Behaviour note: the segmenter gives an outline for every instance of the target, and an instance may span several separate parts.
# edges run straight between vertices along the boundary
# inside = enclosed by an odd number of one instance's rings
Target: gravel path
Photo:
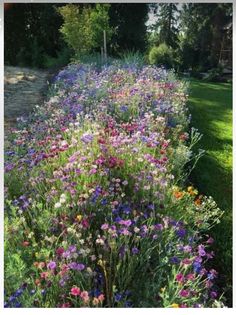
[[[17,117],[22,116],[27,116],[33,109],[37,105],[41,105],[45,98],[48,85],[49,76],[49,72],[40,70],[36,70],[25,68],[17,67],[5,66],[4,71],[4,117],[5,127],[14,126]]]

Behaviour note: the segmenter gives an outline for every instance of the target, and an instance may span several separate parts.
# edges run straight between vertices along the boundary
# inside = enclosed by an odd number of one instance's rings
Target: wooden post
[[[101,47],[101,61],[102,65],[104,61],[104,56],[103,47]]]
[[[107,51],[106,36],[106,31],[105,30],[103,31],[104,37],[104,54],[105,64],[107,61]]]

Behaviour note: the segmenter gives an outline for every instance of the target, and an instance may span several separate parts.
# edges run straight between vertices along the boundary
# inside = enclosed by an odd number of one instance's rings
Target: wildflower
[[[107,230],[109,227],[109,225],[105,223],[105,225],[104,223],[101,227],[102,230]]]
[[[56,269],[57,265],[56,262],[52,261],[51,261],[47,264],[47,268],[51,270],[52,270]]]
[[[190,294],[189,290],[184,290],[184,289],[180,291],[179,294],[181,297],[189,297],[189,293]]]
[[[131,250],[134,255],[138,254],[139,252],[139,251],[137,247],[133,247],[132,250]]]
[[[97,304],[98,306],[99,302],[98,298],[94,297],[92,303],[92,304],[96,306]]]
[[[179,264],[180,260],[178,257],[174,256],[170,258],[170,262],[173,264]]]
[[[71,288],[71,292],[70,290],[71,295],[75,296],[79,296],[81,293],[81,291],[79,287],[75,287]]]
[[[130,220],[121,220],[120,219],[119,224],[124,225],[128,227],[132,224],[132,221]]]
[[[170,305],[170,307],[175,308],[179,308],[180,307],[179,304],[175,303],[174,303]]]
[[[206,256],[205,247],[203,245],[199,245],[198,248],[198,252],[199,256]]]
[[[77,263],[77,268],[75,268],[79,271],[81,271],[85,269],[85,265],[80,263],[78,265]]]
[[[86,303],[89,301],[89,295],[87,291],[82,291],[80,294],[81,299]]]
[[[183,283],[185,279],[184,275],[180,273],[178,274],[177,274],[175,278],[177,282],[178,281],[179,283]]]
[[[56,253],[59,257],[60,256],[64,253],[64,248],[60,247],[56,249]]]
[[[71,306],[72,305],[68,302],[66,303],[64,303],[59,306],[61,308],[70,308]]]
[[[183,196],[183,192],[177,191],[173,193],[175,194],[174,195],[176,199],[181,199]]]
[[[190,281],[193,281],[195,279],[195,275],[191,273],[191,274],[186,275],[186,279]]]
[[[45,279],[49,277],[49,273],[47,272],[42,272],[41,274],[40,272],[40,277],[43,279]]]
[[[212,291],[211,290],[210,295],[212,299],[216,299],[218,294],[216,293],[218,292]]]
[[[57,209],[61,207],[61,203],[59,202],[58,202],[53,206]]]
[[[98,297],[99,302],[103,302],[105,299],[105,298],[104,294],[100,294]]]

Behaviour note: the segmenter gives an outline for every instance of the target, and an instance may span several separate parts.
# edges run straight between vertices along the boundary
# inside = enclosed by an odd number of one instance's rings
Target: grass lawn
[[[231,303],[232,265],[232,166],[232,84],[228,83],[206,83],[200,80],[190,79],[189,101],[188,105],[192,116],[192,120],[191,125],[198,129],[203,135],[198,147],[206,150],[205,156],[201,158],[191,176],[191,180],[201,193],[212,196],[219,206],[225,213],[220,224],[215,227],[212,233],[216,241],[215,246],[217,268],[220,274],[220,283],[226,290],[227,303],[230,307]]]

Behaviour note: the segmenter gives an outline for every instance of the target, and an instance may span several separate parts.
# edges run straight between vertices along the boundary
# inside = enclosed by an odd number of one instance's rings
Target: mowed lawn
[[[228,299],[228,304],[231,304],[229,299],[231,299],[230,292],[232,281],[232,272],[231,268],[232,258],[232,162],[232,83],[208,83],[198,80],[190,79],[189,101],[188,105],[192,116],[192,120],[191,125],[199,130],[203,135],[198,147],[206,150],[205,156],[201,158],[191,176],[191,180],[201,193],[212,196],[219,206],[225,213],[220,224],[216,226],[212,232],[215,239],[215,248],[217,260],[216,267],[220,273],[219,278],[221,283],[227,290],[226,296]]]

